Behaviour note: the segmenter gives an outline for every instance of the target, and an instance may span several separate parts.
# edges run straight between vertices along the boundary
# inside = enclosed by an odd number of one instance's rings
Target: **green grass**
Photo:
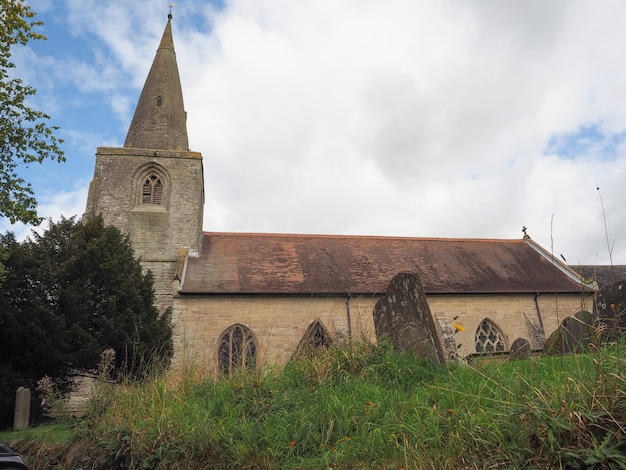
[[[73,440],[75,433],[74,427],[67,423],[53,423],[29,428],[24,430],[16,431],[10,431],[0,432],[0,442],[7,442],[25,440],[30,441],[34,440],[46,443],[69,443]]]
[[[94,457],[90,465],[102,468],[252,468],[386,468],[390,469],[523,468],[626,468],[626,362],[620,348],[607,349],[595,354],[546,358],[514,362],[437,367],[410,354],[393,351],[390,347],[353,341],[319,355],[290,363],[281,371],[264,371],[218,380],[195,381],[190,378],[172,388],[160,379],[145,384],[102,389],[93,401],[91,414],[76,430],[77,436],[73,444]]]

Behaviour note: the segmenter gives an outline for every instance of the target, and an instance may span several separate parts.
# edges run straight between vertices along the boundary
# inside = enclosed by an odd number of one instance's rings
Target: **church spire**
[[[184,109],[182,90],[177,65],[171,27],[171,10],[165,29],[151,68],[141,94],[124,144],[124,148],[137,148],[163,150],[174,150],[189,151],[186,124],[186,113]]]

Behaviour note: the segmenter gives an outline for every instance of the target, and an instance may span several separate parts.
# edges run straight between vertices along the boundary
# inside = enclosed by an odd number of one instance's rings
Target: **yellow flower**
[[[456,331],[460,331],[461,332],[465,331],[465,328],[461,325],[457,323],[453,323],[453,327],[454,327]]]

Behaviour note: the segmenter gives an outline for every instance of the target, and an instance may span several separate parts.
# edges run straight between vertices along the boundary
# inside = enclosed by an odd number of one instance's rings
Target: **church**
[[[203,231],[204,188],[202,154],[189,149],[183,97],[175,53],[170,15],[122,148],[98,147],[84,218],[101,214],[105,222],[128,234],[144,268],[154,274],[157,305],[162,312],[171,307],[174,336],[173,368],[191,368],[208,373],[227,373],[253,365],[284,364],[302,347],[321,347],[352,338],[376,341],[373,308],[397,273],[410,272],[419,275],[431,312],[445,329],[458,324],[455,338],[461,357],[482,353],[506,353],[515,339],[526,338],[533,349],[540,349],[546,337],[566,319],[582,309],[591,311],[595,285],[582,282],[581,276],[525,235],[520,239],[465,239],[251,233],[227,233]]]

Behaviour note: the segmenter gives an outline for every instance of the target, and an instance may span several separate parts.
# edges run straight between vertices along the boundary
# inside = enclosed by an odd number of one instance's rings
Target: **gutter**
[[[534,297],[534,300],[536,307],[537,312],[540,326],[544,335],[545,335],[545,329],[543,324],[542,317],[538,301],[539,293],[538,291]]]
[[[348,293],[346,299],[346,310],[347,314],[348,332],[348,338],[352,338],[351,314],[350,309],[350,305],[351,297],[350,293]]]

